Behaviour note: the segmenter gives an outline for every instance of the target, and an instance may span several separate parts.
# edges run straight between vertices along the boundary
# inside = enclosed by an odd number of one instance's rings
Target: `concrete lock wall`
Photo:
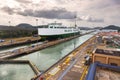
[[[120,57],[118,56],[112,56],[100,54],[94,53],[93,56],[93,62],[98,61],[101,63],[113,65],[120,66]]]
[[[120,66],[120,59],[110,58],[109,59],[108,64],[114,65],[117,64],[115,65]]]

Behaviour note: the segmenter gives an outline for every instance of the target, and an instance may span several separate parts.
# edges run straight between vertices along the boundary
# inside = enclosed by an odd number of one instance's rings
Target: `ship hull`
[[[51,26],[47,27],[49,28],[38,28],[38,36],[39,34],[42,38],[43,39],[47,40],[46,39],[52,40],[55,39],[64,38],[76,35],[79,35],[80,33],[80,29],[76,28],[65,27],[57,26],[52,26],[52,29]]]
[[[74,33],[65,34],[57,35],[41,35],[42,40],[53,40],[61,38],[62,40],[62,38],[66,38],[71,36],[80,35],[80,33],[78,32]]]

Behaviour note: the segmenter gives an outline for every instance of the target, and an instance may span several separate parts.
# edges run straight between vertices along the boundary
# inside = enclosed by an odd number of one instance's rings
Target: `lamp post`
[[[75,17],[74,15],[75,21],[75,29],[77,26],[77,21],[76,23],[77,19],[77,12],[75,12]],[[74,50],[75,48],[76,43],[74,39]],[[76,35],[74,32],[74,37]]]
[[[74,15],[75,21],[75,27],[77,27],[77,12],[75,12],[75,17]]]
[[[38,19],[36,19],[36,27],[38,27]],[[39,37],[38,36],[35,32],[35,35],[37,35],[37,38]],[[40,41],[37,39],[37,43]]]
[[[36,28],[38,25],[38,19],[36,19]]]
[[[11,21],[8,21],[9,26],[10,28],[11,22]]]

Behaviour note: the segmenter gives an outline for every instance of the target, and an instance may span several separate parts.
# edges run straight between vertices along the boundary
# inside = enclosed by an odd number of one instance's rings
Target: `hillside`
[[[118,27],[120,26],[110,25],[101,29],[109,29],[116,30],[120,30],[120,27]]]
[[[31,25],[26,23],[22,23],[15,26],[18,27],[29,28],[27,27],[31,28],[34,26]]]
[[[17,25],[16,26],[16,27],[26,29],[31,30],[35,29],[34,30],[38,28],[32,26],[32,25],[26,23],[22,23]]]

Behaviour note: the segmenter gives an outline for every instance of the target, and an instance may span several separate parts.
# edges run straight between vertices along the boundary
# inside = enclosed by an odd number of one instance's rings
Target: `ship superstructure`
[[[64,26],[60,23],[51,23],[45,26],[41,27],[38,28],[38,35],[40,35],[42,37],[55,37],[53,38],[62,37],[60,38],[71,36],[80,34],[80,29],[75,27],[68,27]]]

